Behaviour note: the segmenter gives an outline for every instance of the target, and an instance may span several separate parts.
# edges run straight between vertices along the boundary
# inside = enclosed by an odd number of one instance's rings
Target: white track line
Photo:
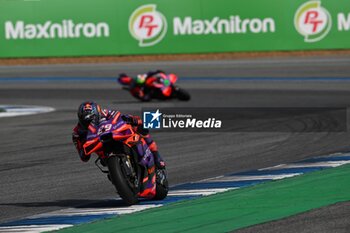
[[[74,225],[65,224],[61,224],[59,225],[36,225],[20,226],[2,227],[0,227],[0,232],[3,233],[35,233],[49,231],[57,230],[73,226]]]
[[[324,162],[319,162],[311,163],[313,162],[307,163],[297,163],[287,164],[283,164],[268,168],[263,169],[259,169],[259,171],[274,170],[292,168],[303,168],[322,167],[337,167],[346,164],[350,163],[350,161],[328,161]]]
[[[274,175],[254,175],[248,176],[250,175],[244,176],[240,176],[236,175],[224,177],[219,178],[211,180],[207,180],[207,181],[214,182],[223,182],[238,181],[242,181],[261,180],[276,180],[293,177],[296,176],[303,174],[301,173],[291,173],[293,174]]]
[[[197,195],[206,196],[218,193],[223,192],[230,190],[237,189],[235,188],[223,188],[221,189],[202,189],[184,190],[178,190],[170,191],[168,194],[168,196],[184,196]]]
[[[38,114],[42,113],[46,113],[50,112],[55,111],[55,109],[51,107],[31,106],[16,106],[4,105],[0,105],[0,109],[4,109],[6,111],[4,112],[0,112],[0,118],[3,117],[11,117],[29,115]]]

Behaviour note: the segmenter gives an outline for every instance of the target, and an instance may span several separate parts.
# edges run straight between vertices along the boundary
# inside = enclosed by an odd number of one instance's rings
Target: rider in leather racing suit
[[[151,94],[151,90],[154,82],[161,82],[166,79],[166,74],[165,72],[160,70],[155,70],[157,71],[150,71],[146,74],[140,74],[133,78],[132,82],[130,85],[130,93],[135,97],[143,101],[148,101],[152,98]],[[169,97],[171,93],[172,92],[165,92],[161,94],[165,97]],[[126,77],[128,76],[124,73],[123,73],[118,76],[121,77]]]
[[[84,153],[83,146],[86,141],[89,126],[92,124],[97,125],[101,122],[109,119],[114,117],[118,112],[118,111],[103,109],[97,104],[91,101],[87,101],[82,103],[79,107],[78,112],[78,123],[73,130],[72,139],[75,146],[82,161],[86,162],[90,159],[90,155],[87,155]],[[158,151],[157,144],[153,140],[149,134],[148,130],[142,128],[142,121],[139,116],[125,115],[121,115],[122,119],[127,123],[135,127],[136,132],[137,132],[144,138],[154,157],[155,164],[158,169],[165,169],[165,163]]]

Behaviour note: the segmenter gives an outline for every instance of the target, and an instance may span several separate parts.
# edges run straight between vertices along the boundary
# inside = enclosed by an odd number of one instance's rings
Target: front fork
[[[133,166],[132,157],[131,155],[127,155],[125,156],[120,156],[120,157],[122,161],[126,166],[123,166],[126,176],[130,177],[133,181],[133,185],[136,190],[134,191],[139,192],[140,188],[140,182],[139,177],[141,177],[140,172],[141,172],[140,169],[135,169]],[[107,160],[109,156],[118,156],[110,152],[106,157],[103,158],[99,157],[95,160],[95,165],[98,167],[100,171],[106,174],[107,174],[107,178],[112,182],[111,178],[110,177],[108,169],[105,169],[103,168],[107,166]],[[102,167],[98,164],[100,163],[102,166]]]

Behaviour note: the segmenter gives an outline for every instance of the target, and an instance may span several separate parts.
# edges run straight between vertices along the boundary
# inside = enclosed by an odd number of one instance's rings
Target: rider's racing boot
[[[155,164],[157,169],[165,169],[166,165],[164,161],[158,151],[152,151],[153,156],[154,154],[154,158]]]

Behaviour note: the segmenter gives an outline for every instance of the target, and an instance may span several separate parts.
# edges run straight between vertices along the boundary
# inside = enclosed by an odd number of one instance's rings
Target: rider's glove
[[[80,138],[78,134],[74,132],[73,134],[72,132],[72,140],[75,146],[77,146],[78,142]]]
[[[126,123],[131,125],[134,126],[138,126],[140,122],[141,121],[139,117],[135,116],[127,115],[123,115],[122,118],[122,120],[126,122]]]
[[[79,156],[82,161],[85,162],[89,161],[90,157],[90,155],[86,155],[83,150],[80,150],[79,152]]]

